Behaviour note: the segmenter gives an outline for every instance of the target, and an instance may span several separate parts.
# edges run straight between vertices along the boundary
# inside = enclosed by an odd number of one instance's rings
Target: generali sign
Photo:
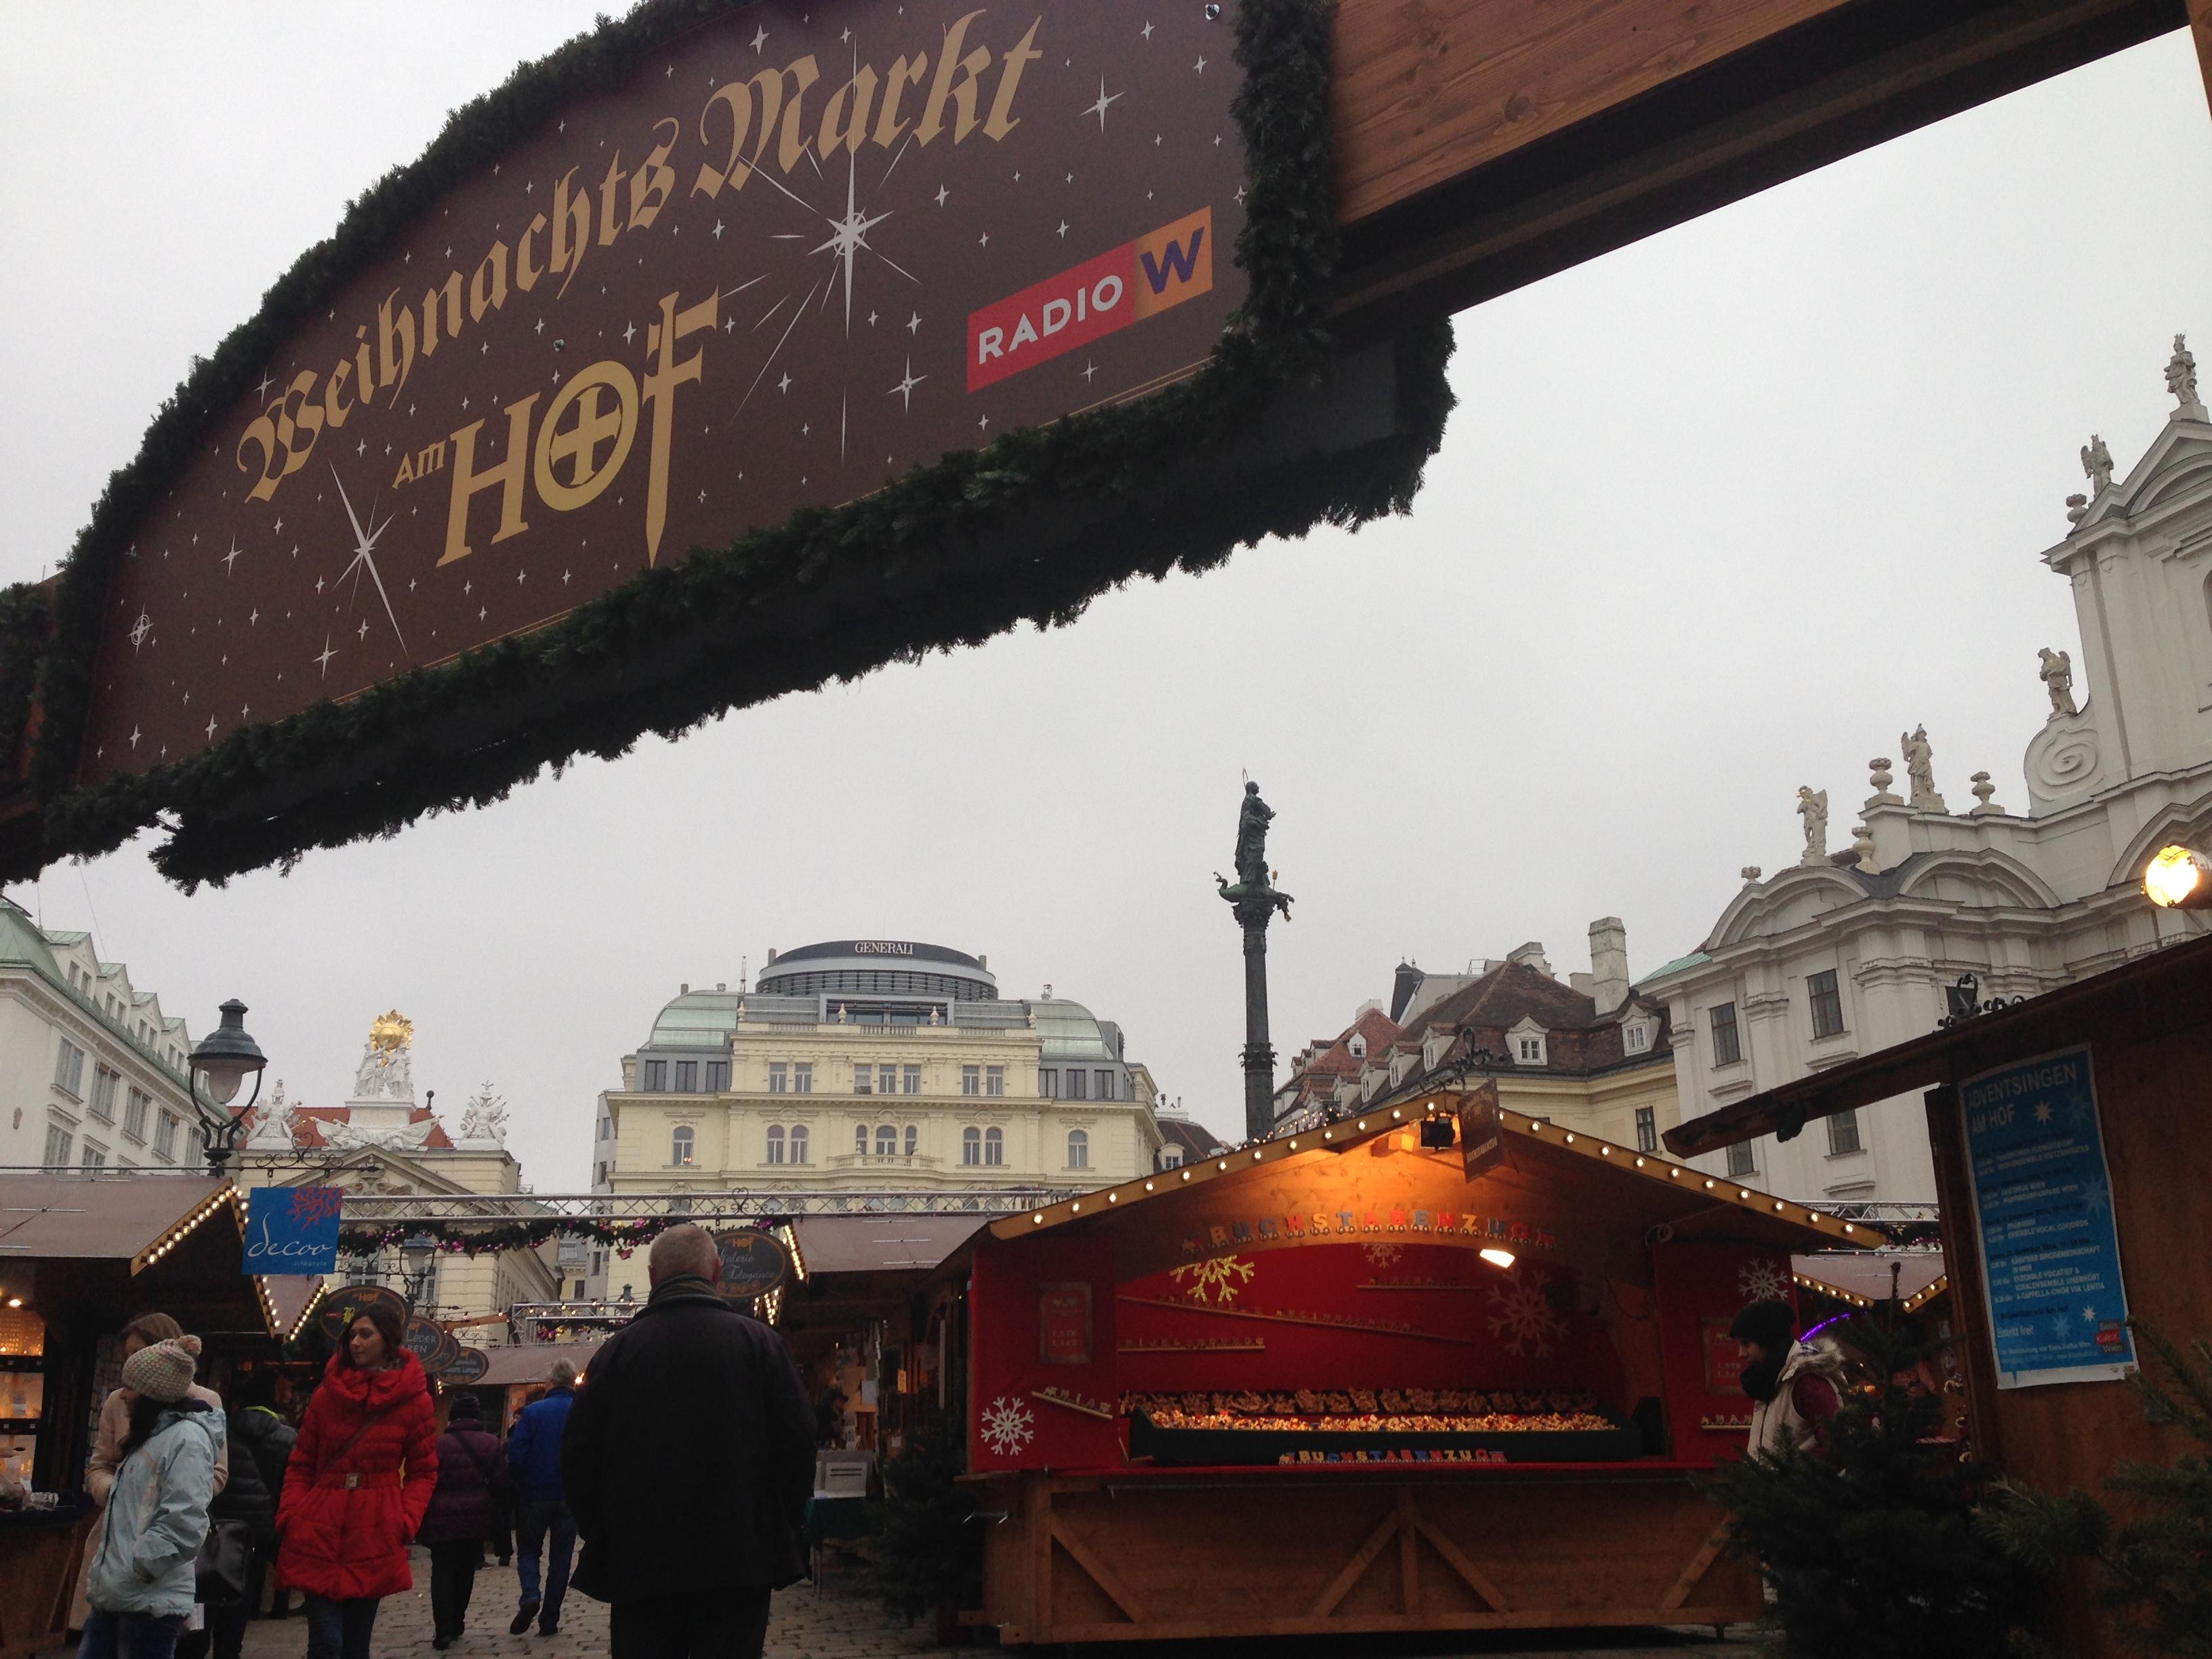
[[[231,733],[550,621],[649,567],[817,506],[835,506],[1000,433],[1152,391],[1200,368],[1245,289],[1228,253],[1243,226],[1243,155],[1228,107],[1238,84],[1228,26],[1194,3],[1158,10],[1080,0],[1010,6],[859,0],[742,7],[697,28],[611,89],[581,96],[414,222],[310,325],[273,353],[256,388],[140,526],[107,594],[83,781],[189,756]]]

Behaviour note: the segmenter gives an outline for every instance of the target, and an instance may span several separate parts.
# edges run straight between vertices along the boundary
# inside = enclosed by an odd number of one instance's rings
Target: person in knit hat
[[[134,1352],[124,1364],[122,1391],[128,1401],[129,1419],[86,1583],[89,1607],[79,1659],[169,1659],[196,1598],[196,1561],[208,1528],[217,1457],[224,1443],[223,1414],[193,1394],[193,1377],[202,1344],[196,1336],[183,1335],[153,1342]]]
[[[1747,1305],[1735,1318],[1729,1334],[1738,1342],[1744,1361],[1740,1379],[1745,1392],[1755,1401],[1748,1447],[1749,1455],[1771,1456],[1789,1449],[1820,1451],[1825,1448],[1826,1424],[1836,1416],[1841,1400],[1836,1380],[1845,1366],[1842,1352],[1832,1339],[1797,1340],[1795,1330],[1796,1314],[1790,1303],[1767,1298]]]

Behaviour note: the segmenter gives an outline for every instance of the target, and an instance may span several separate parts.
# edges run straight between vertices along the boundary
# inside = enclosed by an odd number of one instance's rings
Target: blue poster
[[[2120,1378],[2135,1364],[2107,1169],[2092,1076],[2090,1051],[2087,1045],[2028,1060],[1966,1080],[1960,1091],[2001,1389]]]
[[[335,1273],[343,1189],[334,1187],[266,1187],[249,1190],[242,1270],[251,1275]]]

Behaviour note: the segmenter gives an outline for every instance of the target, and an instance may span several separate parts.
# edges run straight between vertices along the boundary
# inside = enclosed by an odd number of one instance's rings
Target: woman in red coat
[[[412,1588],[406,1549],[429,1504],[437,1477],[434,1408],[421,1365],[401,1345],[401,1328],[393,1310],[379,1305],[356,1317],[309,1403],[287,1470],[278,1516],[280,1583],[306,1591],[309,1659],[368,1659],[379,1598]]]

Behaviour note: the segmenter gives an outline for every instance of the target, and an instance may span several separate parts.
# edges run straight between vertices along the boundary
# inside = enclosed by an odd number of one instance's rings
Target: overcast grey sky
[[[1868,760],[1924,720],[1954,810],[1980,768],[2022,809],[2021,752],[2045,712],[2036,647],[2079,648],[2065,586],[2035,556],[2059,537],[2091,430],[2130,467],[2171,405],[2160,374],[2177,330],[2212,348],[2212,119],[2187,39],[2178,33],[1887,145],[1464,314],[1454,378],[1462,404],[1411,519],[1243,553],[1222,571],[1109,595],[1078,623],[776,703],[523,789],[507,803],[185,898],[156,879],[140,846],[11,890],[51,927],[87,927],[198,1034],[233,994],[296,1099],[339,1103],[374,1016],[395,1006],[417,1022],[416,1078],[453,1109],[487,1078],[511,1101],[526,1176],[543,1192],[585,1181],[592,1101],[680,981],[733,983],[771,947],[854,935],[920,939],[985,953],[1010,995],[1054,988],[1120,1022],[1165,1090],[1220,1129],[1240,1121],[1238,937],[1209,875],[1228,866],[1241,769],[1279,811],[1270,854],[1298,907],[1271,950],[1278,1049],[1338,1030],[1405,955],[1441,969],[1540,939],[1560,973],[1585,966],[1588,921],[1621,915],[1636,974],[1697,946],[1749,862],[1778,869],[1798,853],[1797,785],[1832,792],[1834,845],[1846,845]],[[166,394],[375,176],[421,151],[451,107],[589,23],[592,3],[28,4],[0,4],[1,361],[0,580],[50,572]]]

